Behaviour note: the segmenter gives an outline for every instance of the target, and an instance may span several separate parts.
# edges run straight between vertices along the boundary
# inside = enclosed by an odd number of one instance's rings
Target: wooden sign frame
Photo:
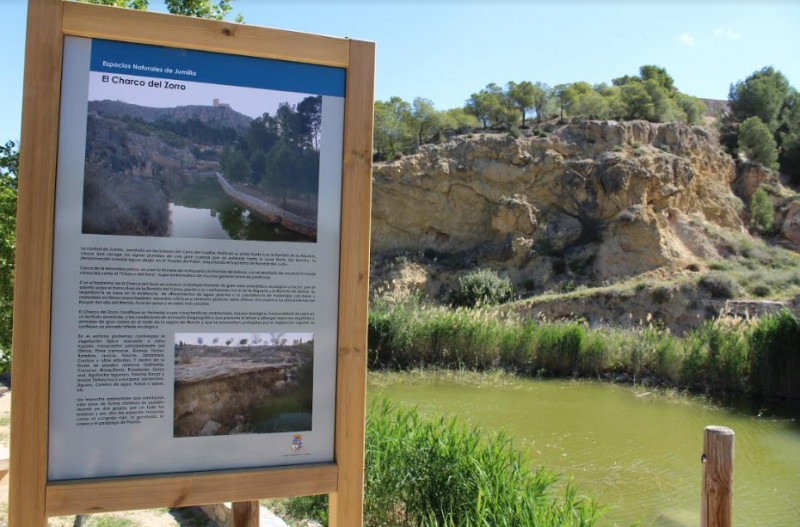
[[[20,160],[13,360],[14,395],[12,405],[9,523],[10,527],[45,527],[49,516],[246,501],[274,497],[330,493],[330,526],[351,527],[362,525],[367,313],[370,228],[374,43],[291,32],[230,23],[55,0],[29,0]],[[346,80],[342,174],[341,227],[334,462],[284,467],[49,482],[47,478],[50,363],[50,330],[56,176],[63,44],[66,36],[86,37],[332,66],[346,69]]]

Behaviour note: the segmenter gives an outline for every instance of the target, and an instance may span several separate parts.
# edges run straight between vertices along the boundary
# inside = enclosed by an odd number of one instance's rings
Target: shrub
[[[759,188],[753,195],[750,202],[750,211],[751,223],[761,232],[768,232],[772,230],[774,225],[774,212],[772,200],[763,188]]]
[[[652,289],[651,295],[653,300],[656,304],[664,304],[670,301],[673,296],[673,292],[671,288],[667,286],[658,286]]]
[[[570,293],[576,290],[577,286],[575,282],[571,279],[564,281],[559,284],[559,289],[564,293]]]
[[[758,116],[753,116],[746,119],[739,125],[738,134],[739,152],[747,156],[750,160],[761,164],[769,168],[774,169],[778,169],[778,152],[777,145],[772,133],[767,125]]]
[[[488,269],[479,269],[459,278],[456,287],[450,294],[449,301],[453,306],[472,307],[479,305],[493,305],[508,302],[513,298],[514,290],[512,283],[507,277],[500,277],[494,272]]]
[[[719,273],[708,273],[700,278],[699,283],[698,281],[699,286],[709,292],[714,299],[729,299],[734,297],[737,291],[737,287],[734,281],[726,275]]]

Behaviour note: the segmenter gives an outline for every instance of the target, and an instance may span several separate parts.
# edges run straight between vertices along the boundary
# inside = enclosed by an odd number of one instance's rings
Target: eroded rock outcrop
[[[701,252],[708,248],[700,231],[686,226],[704,220],[726,229],[745,232],[741,217],[743,202],[730,191],[736,175],[734,162],[704,129],[677,123],[654,124],[643,121],[584,121],[556,127],[547,137],[512,138],[507,134],[479,134],[421,148],[417,154],[374,166],[372,248],[376,254],[402,250],[453,254],[486,251],[488,247],[506,246],[504,250],[492,249],[494,267],[505,268],[516,282],[533,275],[538,280],[548,279],[541,263],[552,254],[577,256],[591,276],[601,279],[632,275],[669,265],[686,266],[708,255]]]
[[[174,436],[179,437],[201,436],[236,433],[236,428],[245,417],[252,413],[252,406],[267,397],[278,395],[291,391],[296,373],[297,365],[263,365],[247,368],[235,369],[200,378],[176,379]]]

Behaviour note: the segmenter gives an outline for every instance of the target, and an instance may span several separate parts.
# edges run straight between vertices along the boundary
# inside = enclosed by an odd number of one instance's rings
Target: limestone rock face
[[[782,224],[781,231],[784,237],[794,244],[800,246],[800,201],[796,201],[789,204]]]
[[[492,229],[495,235],[502,236],[513,234],[517,234],[525,236],[531,236],[537,231],[538,223],[536,216],[538,212],[527,200],[524,196],[516,195],[512,198],[508,198],[504,197],[500,199],[493,216],[491,222]]]
[[[733,184],[733,191],[746,202],[749,202],[762,183],[766,181],[777,181],[776,174],[769,169],[757,163],[745,162],[739,162],[736,167],[736,178]]]
[[[508,134],[487,133],[458,137],[444,144],[423,146],[417,154],[374,166],[373,175],[372,249],[377,253],[405,250],[456,254],[504,243],[509,246],[507,268],[531,265],[527,252],[541,256],[566,251],[591,252],[590,264],[597,277],[612,277],[647,271],[668,264],[684,265],[703,255],[696,252],[704,243],[683,227],[689,217],[743,233],[742,201],[730,191],[736,175],[734,162],[704,129],[677,123],[654,124],[643,121],[583,121],[557,127],[546,137],[511,138]]]

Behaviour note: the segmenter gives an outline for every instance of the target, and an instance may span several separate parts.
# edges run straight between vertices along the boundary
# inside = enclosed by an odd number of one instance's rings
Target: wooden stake
[[[249,501],[245,502],[234,502],[232,505],[233,527],[259,527],[260,517],[260,506],[259,501]]]
[[[733,461],[734,457],[734,431],[729,428],[718,426],[707,426],[704,432],[702,495],[701,527],[732,527]]]

